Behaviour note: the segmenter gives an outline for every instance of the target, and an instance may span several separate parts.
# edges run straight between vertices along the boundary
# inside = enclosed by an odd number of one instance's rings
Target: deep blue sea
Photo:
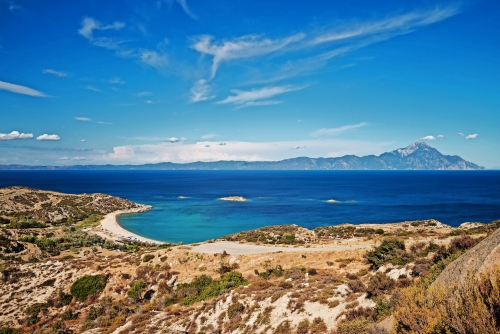
[[[118,221],[124,228],[143,236],[162,241],[192,243],[262,226],[280,224],[297,224],[308,228],[345,223],[383,223],[432,218],[453,226],[469,221],[489,222],[500,218],[500,171],[0,171],[0,187],[18,185],[70,193],[87,193],[100,192],[129,199],[136,202],[152,205],[154,209],[145,213],[121,216]],[[250,200],[244,203],[221,201],[217,198],[233,195],[242,196]],[[326,203],[327,199],[335,199],[340,203]],[[188,197],[181,200],[178,196]]]

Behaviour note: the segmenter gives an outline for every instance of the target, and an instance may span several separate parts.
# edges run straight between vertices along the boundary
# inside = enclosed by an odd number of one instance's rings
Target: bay
[[[126,229],[148,238],[171,242],[193,243],[263,226],[282,224],[296,224],[309,228],[326,225],[373,223],[385,223],[434,218],[446,224],[457,226],[464,222],[489,222],[500,218],[500,171],[0,171],[0,187],[19,185],[68,193],[90,193],[99,192],[121,197],[140,203],[152,205],[154,209],[145,213],[120,216],[119,223]],[[234,202],[217,200],[227,196],[244,196],[248,202]],[[338,203],[327,203],[328,199],[335,199]]]

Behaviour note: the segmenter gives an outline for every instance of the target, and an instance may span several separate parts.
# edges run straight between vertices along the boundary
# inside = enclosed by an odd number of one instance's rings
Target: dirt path
[[[328,251],[347,250],[372,248],[375,244],[348,245],[328,246],[306,247],[294,247],[272,246],[245,244],[241,244],[234,242],[222,241],[211,243],[206,243],[192,247],[192,251],[202,253],[221,253],[225,250],[228,254],[235,255],[245,255],[266,253],[282,251],[283,252],[301,252],[308,251],[306,252],[319,251]]]

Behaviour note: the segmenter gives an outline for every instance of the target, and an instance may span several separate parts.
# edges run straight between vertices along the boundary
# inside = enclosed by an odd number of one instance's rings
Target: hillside
[[[142,206],[124,199],[103,194],[78,194],[80,195],[58,193],[58,192],[38,190],[25,187],[14,186],[0,189],[0,216],[9,217],[22,217],[26,220],[32,220],[40,222],[56,222],[70,219],[75,220],[82,220],[92,214],[98,214],[102,215],[119,210],[141,208]]]

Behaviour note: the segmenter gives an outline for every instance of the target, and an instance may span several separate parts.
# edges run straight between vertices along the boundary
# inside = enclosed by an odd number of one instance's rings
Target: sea
[[[74,194],[99,192],[121,197],[140,203],[154,206],[149,212],[119,216],[119,223],[123,228],[142,236],[160,241],[194,243],[264,226],[284,224],[296,224],[310,229],[326,225],[374,223],[388,223],[412,220],[434,219],[452,226],[457,226],[464,222],[480,222],[487,223],[500,218],[500,171],[132,171],[0,171],[0,187],[19,185]],[[228,196],[243,196],[248,202],[235,202],[218,200]],[[333,204],[327,200],[337,200]]]

